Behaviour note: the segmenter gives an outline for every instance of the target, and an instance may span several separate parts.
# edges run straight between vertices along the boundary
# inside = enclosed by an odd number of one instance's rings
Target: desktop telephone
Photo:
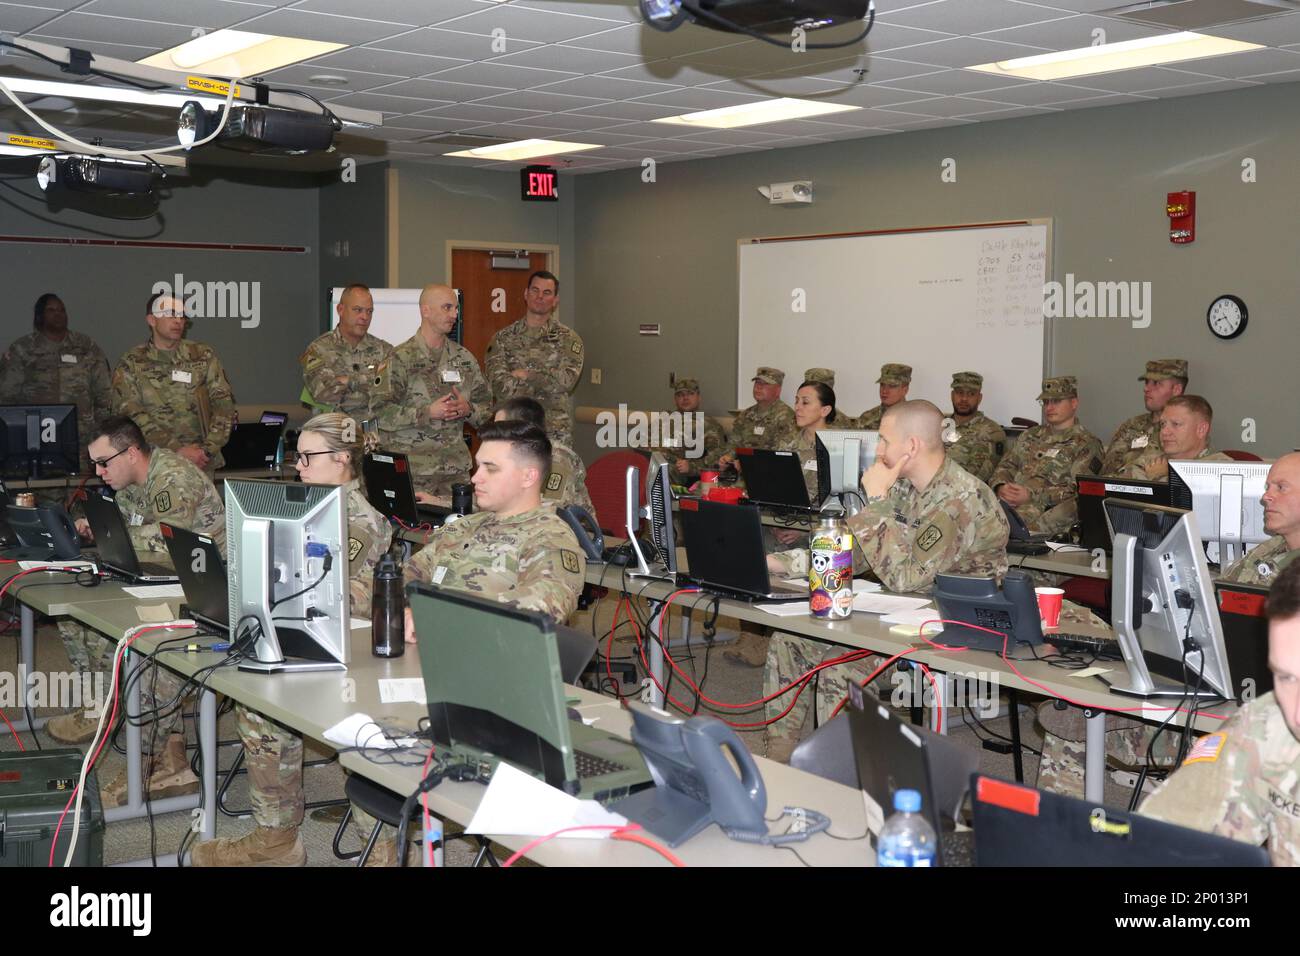
[[[559,515],[571,528],[581,549],[589,560],[604,561],[604,542],[603,533],[593,517],[582,506],[570,505],[556,509]]]

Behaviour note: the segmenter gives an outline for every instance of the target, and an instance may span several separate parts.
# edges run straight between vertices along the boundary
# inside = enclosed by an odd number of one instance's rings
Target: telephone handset
[[[60,504],[41,504],[35,507],[26,507],[9,504],[6,510],[9,525],[21,545],[17,557],[39,560],[71,560],[79,558],[81,553],[80,541],[72,518]]]
[[[591,515],[584,509],[576,505],[557,508],[557,512],[573,531],[579,545],[588,559],[601,562],[604,558],[604,540],[602,531]]]

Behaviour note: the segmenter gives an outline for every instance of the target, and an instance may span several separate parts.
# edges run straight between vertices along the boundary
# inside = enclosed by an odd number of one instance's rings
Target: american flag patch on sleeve
[[[1192,747],[1184,761],[1184,765],[1202,762],[1216,762],[1227,740],[1227,734],[1217,733],[1203,737]]]

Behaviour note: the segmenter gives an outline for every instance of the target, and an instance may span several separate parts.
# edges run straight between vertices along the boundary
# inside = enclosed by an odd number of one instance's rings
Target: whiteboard
[[[375,309],[369,333],[395,346],[399,345],[411,338],[420,326],[419,297],[423,289],[371,288],[371,292]],[[330,330],[338,325],[337,307],[344,287],[331,288],[330,315]]]
[[[752,404],[752,377],[757,366],[774,366],[787,372],[781,397],[791,403],[808,367],[834,368],[838,409],[855,416],[879,404],[877,380],[881,364],[894,361],[914,368],[909,399],[925,398],[949,412],[952,372],[970,370],[984,375],[982,411],[1005,426],[1016,416],[1039,419],[1037,403],[1048,344],[1043,316],[1043,288],[1050,271],[1050,221],[1039,220],[1027,224],[961,227],[854,236],[741,242],[739,249],[738,409]]]

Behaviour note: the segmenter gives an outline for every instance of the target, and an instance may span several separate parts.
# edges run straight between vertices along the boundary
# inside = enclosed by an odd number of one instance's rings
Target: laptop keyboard
[[[590,778],[619,772],[631,769],[617,762],[608,760],[579,750],[575,750],[575,762],[578,778]]]

